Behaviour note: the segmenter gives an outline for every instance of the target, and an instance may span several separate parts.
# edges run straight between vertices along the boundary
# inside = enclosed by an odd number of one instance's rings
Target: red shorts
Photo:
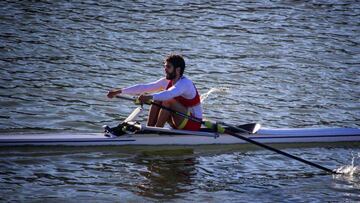
[[[184,119],[180,125],[181,126],[176,126],[177,129],[181,130],[185,130],[196,131],[200,130],[201,127],[201,123],[190,120],[186,118],[184,118]],[[188,115],[192,116],[191,112],[190,114],[189,112]]]
[[[200,130],[201,126],[201,123],[196,122],[189,120],[188,120],[184,128],[182,129],[185,130],[196,131]]]

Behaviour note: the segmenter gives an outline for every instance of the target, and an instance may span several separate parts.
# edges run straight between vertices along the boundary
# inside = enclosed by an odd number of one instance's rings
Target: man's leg
[[[158,116],[157,122],[156,123],[156,127],[164,127],[165,123],[168,122],[172,127],[179,126],[184,119],[182,116],[176,115],[175,115],[164,109],[160,109]],[[162,104],[164,106],[172,109],[179,112],[186,114],[188,109],[173,99],[173,100],[164,101]]]
[[[159,114],[160,108],[158,106],[152,105],[151,106],[149,112],[148,120],[147,122],[147,126],[155,126],[157,122]],[[156,103],[161,104],[161,102],[157,101],[153,101]]]

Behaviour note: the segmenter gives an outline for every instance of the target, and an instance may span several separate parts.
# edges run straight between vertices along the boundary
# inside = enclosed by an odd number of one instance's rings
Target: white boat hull
[[[152,146],[167,145],[206,145],[229,144],[242,144],[247,143],[240,139],[227,135],[221,135],[214,139],[215,134],[203,132],[201,135],[169,135],[147,134],[142,134],[126,135],[115,138],[110,138],[106,137],[101,133],[85,133],[41,134],[16,134],[16,133],[0,135],[0,146],[40,146],[44,145],[75,146],[95,146],[108,145],[131,146],[139,146],[148,145]],[[360,142],[360,129],[354,128],[310,128],[306,129],[260,129],[257,134],[249,135],[243,135],[261,143],[287,143],[291,144],[296,143],[331,143],[354,142]]]

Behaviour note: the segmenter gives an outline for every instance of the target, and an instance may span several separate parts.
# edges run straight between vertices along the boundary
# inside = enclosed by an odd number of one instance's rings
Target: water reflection
[[[181,194],[192,190],[192,185],[194,177],[196,174],[196,170],[195,170],[197,162],[196,158],[192,150],[174,150],[163,152],[165,151],[159,151],[145,152],[139,155],[136,160],[136,163],[142,165],[146,166],[147,171],[146,169],[138,173],[144,177],[144,181],[140,182],[136,185],[137,189],[137,194],[142,196],[160,199],[176,198]],[[176,153],[176,156],[166,155],[169,154]],[[165,154],[165,156],[161,155],[155,155],[158,153]]]

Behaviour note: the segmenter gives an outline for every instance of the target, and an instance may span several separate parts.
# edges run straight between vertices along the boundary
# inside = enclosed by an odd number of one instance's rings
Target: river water
[[[235,124],[251,122],[259,122],[268,127],[360,127],[360,3],[354,0],[346,1],[268,1],[123,1],[0,1],[0,132],[100,132],[103,124],[114,125],[129,114],[135,106],[129,102],[106,98],[107,91],[112,88],[153,81],[163,76],[162,60],[167,54],[174,52],[183,54],[187,63],[186,75],[194,81],[201,94],[214,90],[203,103],[204,116],[212,120],[222,120]],[[359,173],[347,176],[330,176],[296,162],[263,150],[228,150],[214,153],[194,151],[174,155],[170,152],[152,156],[144,155],[140,150],[130,151],[113,148],[73,149],[51,148],[0,149],[0,200],[5,201],[133,201],[137,201],[270,202],[327,202],[360,201],[360,188]],[[348,165],[358,166],[360,148],[348,147],[321,147],[290,149],[284,149],[293,154],[332,168],[337,168]],[[144,114],[140,120],[146,120]]]

